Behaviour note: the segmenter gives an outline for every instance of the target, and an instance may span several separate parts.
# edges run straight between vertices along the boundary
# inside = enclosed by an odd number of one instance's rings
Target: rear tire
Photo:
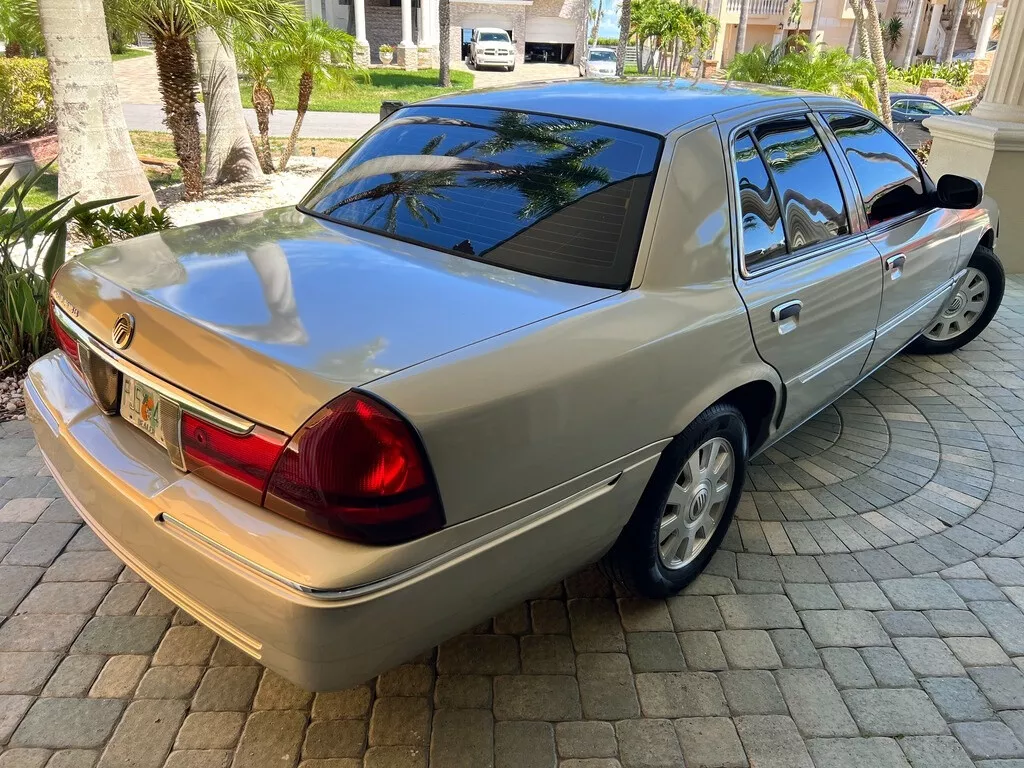
[[[910,353],[935,355],[948,353],[960,349],[981,334],[991,321],[999,307],[1005,289],[1005,274],[1000,261],[992,249],[979,244],[967,266],[968,274],[958,290],[950,299],[943,311],[929,327],[907,348]],[[970,307],[977,303],[974,312]]]
[[[707,409],[666,447],[632,515],[612,549],[602,562],[603,571],[632,593],[652,599],[675,594],[696,578],[706,566],[728,531],[744,485],[748,450],[747,428],[741,412],[732,405],[720,404]]]

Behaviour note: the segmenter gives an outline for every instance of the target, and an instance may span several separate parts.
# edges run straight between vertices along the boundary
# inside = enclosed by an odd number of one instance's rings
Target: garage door
[[[576,24],[573,20],[556,17],[535,17],[527,19],[526,30],[526,42],[541,43],[565,43],[572,44],[576,42],[577,31]]]
[[[495,14],[467,14],[466,16],[458,20],[457,24],[453,23],[453,26],[458,26],[464,29],[493,28],[507,30],[511,30],[513,27],[511,18]]]

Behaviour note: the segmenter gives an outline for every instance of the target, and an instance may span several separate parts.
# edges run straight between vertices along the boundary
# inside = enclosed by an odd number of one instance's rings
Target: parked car
[[[474,29],[471,39],[469,59],[472,67],[476,69],[493,66],[502,67],[507,71],[513,71],[515,67],[515,46],[507,31],[501,29],[483,28]]]
[[[953,61],[973,61],[976,57],[976,48],[967,48],[956,52],[953,57]],[[990,55],[998,49],[998,40],[991,40],[988,45],[985,54]]]
[[[912,149],[931,139],[930,131],[922,124],[925,118],[935,116],[955,116],[955,113],[933,98],[914,94],[891,94],[890,98],[894,128],[897,135]]]
[[[614,77],[616,68],[616,54],[615,50],[608,48],[597,47],[589,49],[585,60],[580,65],[581,76],[595,78]]]
[[[374,128],[327,172],[298,206],[165,231],[89,252],[63,266],[52,283],[53,327],[61,348],[32,365],[25,386],[27,408],[43,457],[69,500],[109,548],[170,600],[268,667],[307,689],[337,689],[362,681],[515,604],[598,558],[626,590],[652,597],[674,594],[701,572],[727,533],[743,487],[748,462],[903,350],[935,354],[957,350],[985,329],[1001,301],[1005,277],[994,251],[999,212],[975,180],[948,175],[935,181],[874,115],[845,100],[708,81],[673,89],[655,81],[575,80],[442,96],[402,108]]]

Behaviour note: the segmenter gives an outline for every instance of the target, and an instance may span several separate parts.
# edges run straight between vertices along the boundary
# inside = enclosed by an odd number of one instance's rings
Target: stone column
[[[987,0],[985,6],[979,31],[975,55],[975,59],[985,59],[988,53],[988,49],[994,24],[996,11],[998,6],[998,0]]]
[[[923,50],[923,55],[928,56],[938,56],[939,33],[941,25],[941,17],[944,4],[932,3],[930,19],[927,33]]]
[[[370,63],[370,54],[369,45],[366,36],[365,9],[365,0],[353,0],[353,9],[355,33],[354,60],[357,66],[368,67]]]
[[[397,65],[407,70],[415,70],[418,66],[418,48],[413,40],[412,25],[412,0],[401,0],[402,39],[397,48],[395,61]]]
[[[985,184],[986,194],[992,197],[1000,207],[1000,237],[996,248],[1008,273],[1024,273],[1024,201],[1020,194],[1020,179],[1024,178],[1024,1],[1014,0],[1008,3],[998,50],[993,64],[984,99],[970,116],[954,118],[929,118],[924,122],[934,139],[928,166],[929,175],[936,179],[947,172],[977,178]]]

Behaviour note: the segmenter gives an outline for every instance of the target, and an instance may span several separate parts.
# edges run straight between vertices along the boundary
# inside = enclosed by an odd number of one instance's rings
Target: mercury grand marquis
[[[362,681],[505,609],[598,558],[625,588],[649,597],[675,594],[702,571],[725,535],[740,497],[748,461],[905,349],[932,354],[958,349],[985,329],[1001,301],[1005,277],[996,256],[997,210],[976,181],[949,175],[933,181],[908,149],[870,113],[839,99],[729,83],[578,80],[452,95],[402,108],[365,135],[323,176],[298,206],[175,229],[92,251],[61,268],[52,285],[52,321],[60,349],[34,363],[26,380],[26,401],[42,453],[69,500],[106,545],[153,586],[223,638],[302,687],[331,690]]]

